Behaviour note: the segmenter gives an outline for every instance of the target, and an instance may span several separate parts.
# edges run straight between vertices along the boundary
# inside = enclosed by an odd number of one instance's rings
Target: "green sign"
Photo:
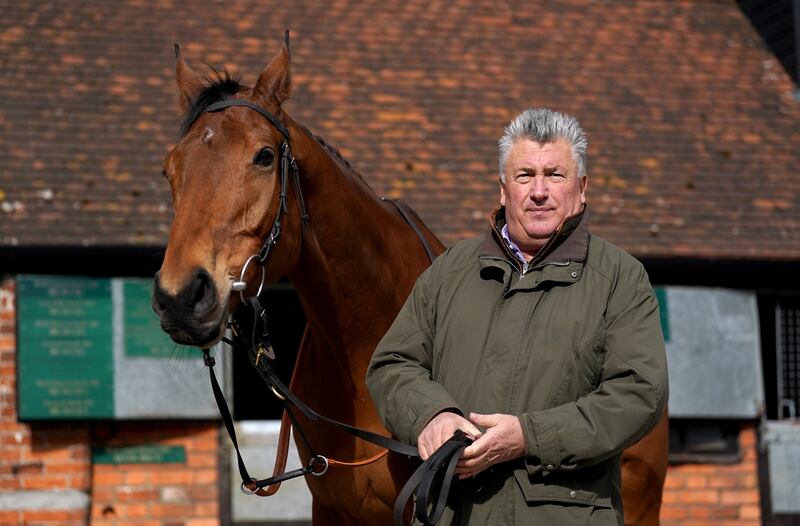
[[[219,415],[212,397],[198,402],[196,393],[207,389],[207,373],[203,374],[200,355],[174,343],[163,333],[151,305],[152,280],[140,278],[102,278],[19,275],[17,279],[17,312],[18,412],[20,420],[175,418],[213,418]]]
[[[21,351],[18,358],[19,376],[19,413],[21,419],[74,419],[112,417],[114,413],[112,341],[112,312],[110,279],[96,279],[36,276],[21,276],[17,282],[18,314],[18,346]]]
[[[158,319],[151,306],[152,284],[152,279],[124,279],[122,284],[123,288],[124,308],[124,318],[123,322],[125,354],[132,357],[165,358],[179,358],[187,355],[176,352],[177,345],[161,330]]]
[[[654,290],[658,303],[659,303],[660,319],[663,334],[665,342],[670,342],[670,329],[668,313],[668,305],[666,291],[665,287],[655,287]]]
[[[92,448],[92,459],[94,464],[112,464],[116,465],[121,464],[186,463],[186,457],[185,448],[181,446],[149,445],[137,445],[139,446],[116,447],[98,447]]]

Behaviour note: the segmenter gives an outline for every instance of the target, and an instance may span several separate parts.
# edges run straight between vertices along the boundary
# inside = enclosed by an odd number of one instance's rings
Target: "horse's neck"
[[[388,327],[416,277],[427,264],[425,254],[413,231],[379,199],[360,178],[341,163],[337,162],[312,137],[305,137],[304,151],[306,160],[300,159],[301,184],[310,218],[309,227],[304,230],[302,247],[297,267],[289,276],[299,294],[316,341],[321,341],[348,364],[341,364],[349,369],[365,367],[373,346]]]

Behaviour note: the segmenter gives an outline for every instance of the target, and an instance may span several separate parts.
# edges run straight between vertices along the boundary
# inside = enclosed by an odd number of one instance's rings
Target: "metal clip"
[[[247,259],[240,272],[239,280],[234,281],[231,286],[231,290],[235,292],[239,291],[242,302],[246,301],[245,300],[243,293],[247,286],[245,279],[245,275],[248,267],[252,260],[255,259],[259,260],[259,254],[254,254]],[[265,280],[265,270],[263,265],[261,265],[261,279],[256,295],[257,296],[261,295]]]
[[[267,345],[266,348],[262,344],[258,347],[256,356],[255,365],[258,366],[262,356],[266,356],[270,360],[274,360],[276,356],[273,349],[271,345]]]
[[[312,475],[319,477],[323,475],[327,472],[329,467],[329,461],[325,456],[317,455],[312,457],[307,467],[311,472]],[[317,471],[316,467],[321,467],[321,471]]]
[[[270,388],[272,392],[276,397],[277,398],[282,401],[286,401],[287,399],[286,397],[280,394],[277,390],[274,385],[270,385]]]
[[[246,486],[244,480],[241,484],[240,488],[242,492],[246,495],[255,495],[259,488],[256,485],[254,490],[251,490]],[[253,485],[257,484],[257,480],[255,478],[251,478],[251,480],[247,482],[249,483],[247,484],[253,484]]]

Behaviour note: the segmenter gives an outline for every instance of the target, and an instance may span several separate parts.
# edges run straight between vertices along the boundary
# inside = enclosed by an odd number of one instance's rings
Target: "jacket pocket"
[[[605,357],[606,339],[606,331],[603,323],[591,330],[589,337],[579,338],[580,325],[577,321],[571,329],[565,329],[564,333],[573,335],[568,348],[562,354],[564,361],[560,373],[548,400],[548,407],[553,407],[577,400],[595,390],[599,386],[602,375],[602,368]]]
[[[515,470],[514,475],[525,499],[529,505],[540,503],[558,503],[611,509],[612,505],[610,497],[599,497],[595,492],[582,488],[583,484],[577,479],[562,479],[554,483],[532,482],[525,470]]]

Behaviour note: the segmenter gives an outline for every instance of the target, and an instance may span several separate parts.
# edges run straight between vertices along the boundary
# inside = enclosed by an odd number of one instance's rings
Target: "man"
[[[500,209],[493,213],[486,237],[460,242],[449,249],[421,276],[397,318],[374,353],[366,381],[386,427],[401,440],[417,445],[423,460],[459,429],[476,440],[464,450],[456,472],[462,481],[453,492],[441,524],[529,524],[544,525],[623,524],[620,479],[620,452],[643,437],[659,420],[667,400],[667,368],[657,302],[642,265],[631,256],[588,232],[585,202],[587,185],[586,162],[587,139],[576,118],[548,109],[523,111],[506,129],[500,143]]]

